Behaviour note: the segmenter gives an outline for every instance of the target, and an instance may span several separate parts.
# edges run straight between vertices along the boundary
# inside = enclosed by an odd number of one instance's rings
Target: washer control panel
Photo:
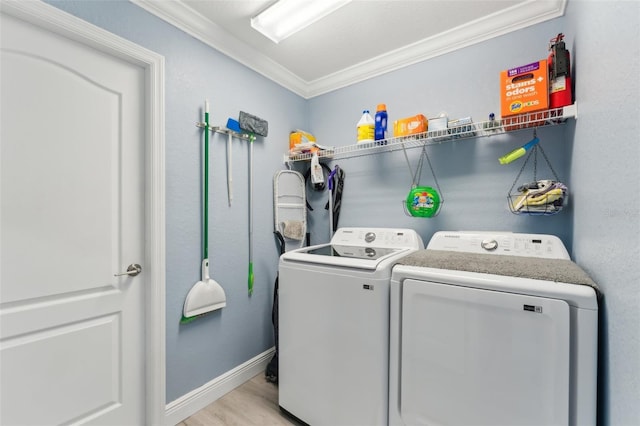
[[[535,234],[499,232],[441,231],[435,233],[428,244],[427,249],[473,253],[520,256],[557,259],[571,259],[562,241],[556,236],[544,234]]]
[[[339,228],[336,232],[331,240],[331,245],[391,248],[400,248],[423,249],[424,245],[422,239],[414,230],[410,229],[382,228]]]

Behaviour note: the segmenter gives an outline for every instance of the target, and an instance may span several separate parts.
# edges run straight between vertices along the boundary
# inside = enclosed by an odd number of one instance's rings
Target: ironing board
[[[280,235],[284,240],[285,251],[303,247],[307,230],[305,181],[303,175],[297,171],[289,170],[280,170],[274,176],[274,231]]]

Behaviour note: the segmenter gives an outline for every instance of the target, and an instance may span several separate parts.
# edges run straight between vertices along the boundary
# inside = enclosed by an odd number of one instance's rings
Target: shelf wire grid
[[[516,115],[488,121],[470,123],[444,129],[431,131],[407,136],[395,137],[377,141],[330,148],[318,151],[317,154],[320,159],[341,159],[352,158],[420,147],[427,145],[466,139],[489,136],[526,129],[556,125],[564,123],[568,118],[577,118],[577,104],[564,107]],[[314,153],[284,154],[284,163],[290,163],[300,161],[309,161]]]

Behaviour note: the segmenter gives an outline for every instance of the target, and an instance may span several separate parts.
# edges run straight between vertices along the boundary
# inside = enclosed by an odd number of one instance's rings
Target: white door
[[[120,425],[145,423],[145,387],[144,349],[145,316],[144,209],[145,69],[4,14],[1,19],[1,54],[0,245],[0,345],[1,390],[0,421],[1,425],[82,423]],[[134,277],[113,275],[126,271],[129,264],[141,264],[142,272]]]

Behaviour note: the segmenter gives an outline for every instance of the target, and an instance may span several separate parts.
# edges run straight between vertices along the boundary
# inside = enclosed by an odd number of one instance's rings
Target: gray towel
[[[304,226],[303,222],[299,221],[288,220],[281,223],[282,233],[285,238],[296,240],[302,240],[304,237]]]
[[[570,260],[558,259],[544,259],[532,257],[480,254],[426,249],[414,252],[398,260],[397,264],[452,270],[465,271],[526,278],[541,280],[591,286],[598,295],[599,289],[595,283],[582,268]]]

